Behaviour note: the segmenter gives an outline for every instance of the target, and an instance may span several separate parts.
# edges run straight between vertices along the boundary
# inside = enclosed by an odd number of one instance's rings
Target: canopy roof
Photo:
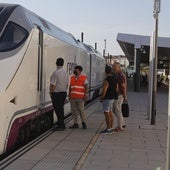
[[[150,43],[150,36],[145,36],[129,34],[118,33],[117,38],[117,40],[120,46],[125,54],[128,58],[129,62],[134,62],[134,54],[135,48],[140,49],[141,49],[141,63],[149,63],[149,59]],[[166,65],[169,64],[170,58],[170,38],[164,37],[158,37],[158,60],[164,62]]]

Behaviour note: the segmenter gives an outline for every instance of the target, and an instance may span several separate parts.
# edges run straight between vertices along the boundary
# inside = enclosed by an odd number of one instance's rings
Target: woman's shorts
[[[105,101],[104,99],[102,103],[104,112],[109,112],[113,111],[113,107],[114,99],[105,99]]]

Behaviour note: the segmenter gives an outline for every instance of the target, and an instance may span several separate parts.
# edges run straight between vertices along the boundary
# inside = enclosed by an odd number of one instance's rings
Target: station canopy
[[[130,63],[134,63],[135,49],[140,49],[141,53],[140,62],[142,63],[149,64],[150,45],[150,36],[146,36],[136,35],[130,34],[118,33],[117,38],[117,40],[121,48],[125,54],[127,56]],[[164,37],[158,37],[158,64],[162,62],[165,67],[168,67],[170,60],[170,38]]]

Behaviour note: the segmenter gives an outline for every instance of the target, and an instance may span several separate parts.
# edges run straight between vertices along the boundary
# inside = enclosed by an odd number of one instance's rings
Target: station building
[[[119,62],[123,68],[126,68],[129,64],[129,62],[126,56],[122,55],[107,55],[109,56],[104,56],[105,59],[107,63],[112,64],[116,62]]]
[[[149,66],[150,58],[150,36],[135,35],[131,34],[118,33],[117,38],[117,40],[119,44],[125,55],[128,59],[130,64],[134,65],[135,69],[134,86],[134,91],[140,91],[140,69],[142,65]],[[164,37],[158,37],[158,69],[161,68],[163,68],[167,70],[167,74],[168,74],[170,59],[170,38]]]

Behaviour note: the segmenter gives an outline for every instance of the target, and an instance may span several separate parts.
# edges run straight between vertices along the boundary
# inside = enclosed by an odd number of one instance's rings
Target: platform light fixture
[[[154,13],[160,13],[161,3],[161,1],[159,0],[154,0]]]

